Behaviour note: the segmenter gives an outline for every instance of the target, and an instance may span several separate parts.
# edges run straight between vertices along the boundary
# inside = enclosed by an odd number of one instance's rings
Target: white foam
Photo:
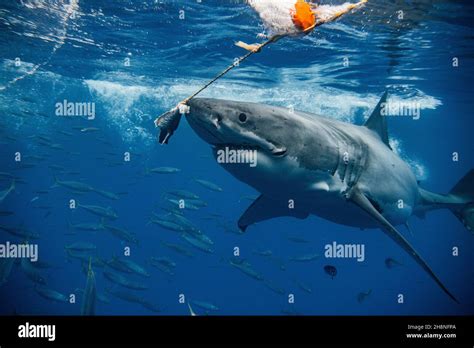
[[[410,158],[405,152],[403,148],[402,142],[400,139],[390,138],[389,141],[390,146],[394,152],[408,164],[412,170],[417,180],[426,180],[428,176],[428,172],[426,166],[418,160]]]
[[[123,112],[128,112],[129,108],[142,96],[150,92],[146,87],[140,86],[127,86],[115,82],[96,80],[85,80],[84,82],[92,92],[97,94],[101,98],[111,105],[113,109],[119,109]]]
[[[296,34],[300,32],[295,26],[292,20],[291,11],[295,11],[295,0],[249,0],[249,5],[258,13],[264,24],[267,30],[269,30],[271,34]]]
[[[292,18],[296,9],[295,6],[296,0],[249,0],[248,3],[259,15],[265,27],[272,34],[277,34],[296,35],[301,34],[301,30],[296,27]],[[316,16],[318,23],[325,22],[330,22],[337,18],[340,12],[348,12],[352,4],[348,2],[338,5],[330,5],[326,4],[315,7],[313,11]],[[343,25],[334,26],[348,34],[363,38],[368,34]]]
[[[400,95],[390,96],[388,99],[389,102],[392,103],[402,104],[404,102],[408,102],[413,103],[419,105],[421,110],[425,109],[429,109],[433,110],[442,105],[442,100],[438,99],[433,96],[426,95],[426,94],[418,90],[417,90],[411,95],[404,95],[406,96]]]
[[[105,115],[108,124],[116,128],[121,135],[124,142],[129,143],[139,141],[144,144],[151,144],[153,135],[141,125],[149,120],[151,124],[152,115],[145,113],[143,109],[154,107],[154,102],[141,98],[146,98],[150,99],[155,98],[154,91],[146,86],[132,85],[126,85],[116,82],[100,80],[85,80],[84,83],[89,89],[92,95],[100,99],[101,105],[105,111]]]

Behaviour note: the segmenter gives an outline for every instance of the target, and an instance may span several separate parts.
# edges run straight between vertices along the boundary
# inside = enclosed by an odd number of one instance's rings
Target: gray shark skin
[[[216,157],[218,151],[225,148],[257,150],[258,163],[254,168],[245,163],[219,163],[229,172],[238,179],[248,184],[261,193],[238,221],[239,228],[244,231],[249,225],[276,217],[289,216],[303,219],[312,214],[339,224],[362,228],[380,228],[410,255],[454,301],[458,302],[442,283],[427,264],[404,237],[394,226],[405,224],[412,214],[423,215],[426,211],[448,207],[469,229],[473,229],[474,175],[473,169],[446,195],[436,194],[419,188],[415,176],[408,165],[392,151],[389,145],[386,118],[382,116],[381,109],[386,101],[386,92],[363,127],[302,112],[261,104],[213,99],[196,98],[189,101],[190,111],[186,118],[197,135],[212,146]],[[289,200],[294,201],[294,207],[290,209]]]

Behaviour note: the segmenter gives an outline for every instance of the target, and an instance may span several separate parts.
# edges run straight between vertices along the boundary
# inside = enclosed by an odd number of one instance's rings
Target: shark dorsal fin
[[[373,111],[371,115],[365,123],[364,126],[370,129],[379,135],[380,139],[390,148],[388,136],[387,122],[385,117],[381,113],[382,108],[384,107],[387,99],[387,90],[381,98]]]

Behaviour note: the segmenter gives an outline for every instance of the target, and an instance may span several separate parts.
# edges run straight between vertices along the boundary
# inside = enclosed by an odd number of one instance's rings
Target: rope
[[[190,96],[178,104],[185,104],[204,90],[217,80],[223,76],[228,72],[237,66],[242,62],[255,53],[258,53],[263,48],[269,44],[274,42],[284,37],[286,35],[275,35],[265,42],[261,44],[257,50],[248,52],[248,53],[241,57],[236,61],[225,69],[211,80]],[[320,25],[322,23],[316,23],[311,26],[305,29],[303,32],[305,35],[312,31],[315,27]]]
[[[262,48],[275,41],[281,37],[274,36],[259,46],[258,50],[252,51],[250,51],[246,54],[237,59],[237,61],[236,61],[225,69],[211,80],[190,96],[178,104],[185,104],[204,90],[217,80],[227,73],[228,72],[237,66],[239,66],[241,62],[242,62],[255,53],[259,52]]]

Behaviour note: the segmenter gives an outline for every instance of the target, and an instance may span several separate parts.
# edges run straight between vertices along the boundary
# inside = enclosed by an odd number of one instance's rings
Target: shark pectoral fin
[[[384,216],[377,210],[366,196],[355,187],[349,192],[348,199],[360,207],[383,226],[383,231],[412,257],[431,277],[440,287],[444,292],[456,302],[459,303],[458,301],[441,282],[431,269],[418,253],[414,249],[410,244]]]
[[[238,221],[238,226],[240,230],[245,231],[248,226],[258,222],[278,217],[290,216],[302,219],[306,218],[309,214],[307,212],[296,209],[290,209],[288,206],[288,202],[284,200],[280,202],[267,197],[261,194],[247,209]]]

